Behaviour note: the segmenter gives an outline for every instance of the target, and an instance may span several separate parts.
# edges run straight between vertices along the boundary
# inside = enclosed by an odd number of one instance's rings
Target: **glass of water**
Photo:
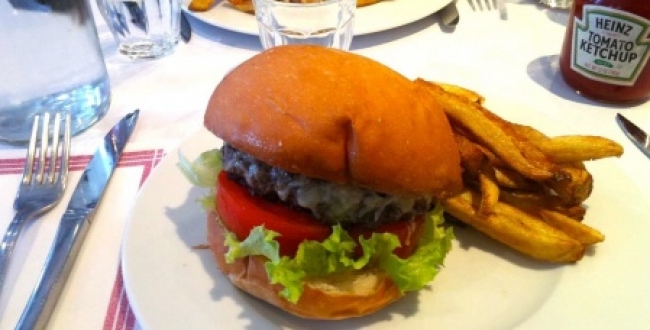
[[[348,50],[353,37],[356,4],[356,0],[300,0],[307,3],[301,3],[273,0],[254,0],[255,13],[259,29],[259,34],[262,45],[265,49],[280,45],[299,44],[313,44],[340,49]]]
[[[78,134],[87,129],[101,119],[108,112],[110,100],[110,84],[89,1],[83,0],[9,0],[0,2],[0,67],[0,141],[15,144],[24,144],[29,140],[34,117],[47,112],[61,111],[71,113],[72,134]]]
[[[180,0],[97,0],[98,6],[118,44],[118,52],[133,59],[156,59],[171,54],[177,45],[180,37],[180,25],[181,5]]]
[[[540,3],[547,6],[551,8],[564,9],[569,9],[571,8],[573,4],[573,0],[539,0]]]

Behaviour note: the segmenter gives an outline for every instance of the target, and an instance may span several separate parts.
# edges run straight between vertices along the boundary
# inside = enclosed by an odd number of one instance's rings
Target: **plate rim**
[[[396,28],[418,21],[435,13],[454,0],[385,0],[375,4],[357,8],[355,26],[354,36],[366,35]],[[238,25],[230,23],[226,24],[216,21],[211,18],[210,12],[217,10],[232,10],[232,14],[243,18],[247,15],[253,18],[252,14],[248,14],[238,11],[225,2],[228,0],[219,0],[210,10],[203,12],[196,12],[188,9],[189,0],[182,0],[182,10],[194,18],[207,24],[213,26],[235,32],[255,36],[259,35],[256,23],[254,29],[248,24],[242,25]],[[409,9],[409,15],[400,19],[384,25],[380,24],[386,21],[384,18],[389,16],[395,16],[395,12],[407,7],[410,5],[417,5],[417,7]],[[385,13],[385,16],[379,18],[370,16],[379,13]],[[376,25],[371,25],[367,22],[380,23]],[[360,28],[359,21],[364,25]]]

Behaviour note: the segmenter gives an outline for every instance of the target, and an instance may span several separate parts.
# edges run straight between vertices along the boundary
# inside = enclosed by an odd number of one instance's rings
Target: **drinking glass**
[[[97,0],[98,7],[109,28],[117,40],[119,52],[133,59],[156,59],[171,54],[177,45],[180,37],[181,0]]]
[[[29,139],[34,116],[48,112],[69,112],[71,116],[72,133],[77,134],[85,130],[102,118],[108,110],[110,98],[110,83],[90,6],[87,0],[9,0],[0,2],[0,117],[0,141],[16,144],[25,144]]]
[[[258,24],[260,40],[265,49],[280,45],[299,44],[313,44],[340,49],[348,50],[353,37],[356,4],[356,0],[313,0],[308,3],[295,3],[272,0],[254,0],[255,13]]]
[[[564,9],[570,9],[573,3],[573,0],[539,0],[540,3],[545,5],[551,8]]]

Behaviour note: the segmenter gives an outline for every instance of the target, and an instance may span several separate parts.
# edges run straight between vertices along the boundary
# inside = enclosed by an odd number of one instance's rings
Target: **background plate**
[[[372,5],[361,7],[357,9],[354,35],[362,35],[382,31],[401,26],[419,20],[436,12],[453,0],[388,0]],[[194,12],[187,9],[191,0],[182,0],[184,10],[189,14],[206,23],[220,28],[251,35],[258,35],[258,29],[254,15],[244,13],[237,10],[225,0],[216,0],[212,9],[204,12]]]

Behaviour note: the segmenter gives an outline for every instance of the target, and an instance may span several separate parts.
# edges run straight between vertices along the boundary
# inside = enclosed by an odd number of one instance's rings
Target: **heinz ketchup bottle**
[[[615,103],[633,103],[643,101],[650,97],[650,64],[648,60],[650,53],[650,0],[574,0],[560,58],[560,68],[564,80],[580,94],[598,100]]]

